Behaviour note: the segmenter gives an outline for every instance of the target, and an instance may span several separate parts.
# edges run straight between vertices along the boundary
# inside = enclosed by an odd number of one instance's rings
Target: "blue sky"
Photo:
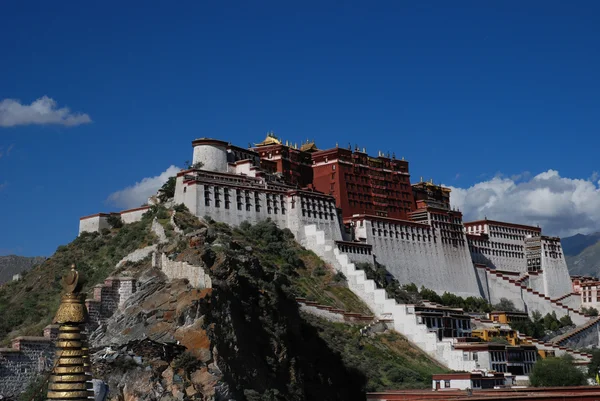
[[[409,160],[413,182],[422,177],[454,187],[455,202],[469,218],[494,217],[543,224],[551,233],[563,235],[600,230],[600,199],[597,174],[600,92],[600,50],[599,3],[542,1],[514,2],[259,2],[128,2],[23,1],[3,3],[0,18],[0,36],[4,39],[0,58],[0,254],[47,255],[76,236],[79,216],[120,209],[133,201],[122,191],[149,177],[144,183],[155,186],[170,166],[180,166],[191,157],[191,139],[203,136],[221,138],[240,145],[260,141],[268,130],[294,142],[313,137],[321,148],[356,143],[370,152],[390,151]],[[31,103],[45,96],[50,99],[33,104],[49,113],[32,115]]]

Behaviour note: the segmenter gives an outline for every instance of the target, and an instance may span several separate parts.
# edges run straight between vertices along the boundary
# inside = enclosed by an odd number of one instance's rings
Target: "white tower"
[[[228,169],[227,152],[228,142],[207,138],[195,139],[192,143],[193,149],[193,164],[202,163],[202,169],[205,170],[217,172],[226,173]]]

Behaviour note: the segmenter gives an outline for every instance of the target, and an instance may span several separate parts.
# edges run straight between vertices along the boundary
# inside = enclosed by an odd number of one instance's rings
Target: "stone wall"
[[[538,311],[543,315],[555,312],[558,318],[568,314],[576,325],[582,325],[587,323],[589,319],[577,310],[559,301],[554,300],[540,292],[524,286],[510,276],[505,275],[487,267],[482,269],[486,271],[490,294],[490,302],[493,304],[500,302],[501,298],[506,298],[512,301],[518,309],[526,311],[531,315],[534,311]]]
[[[79,236],[84,232],[99,232],[106,228],[107,229],[111,228],[107,220],[110,215],[120,216],[121,220],[125,224],[141,221],[143,214],[149,210],[150,206],[145,206],[137,208],[125,210],[117,213],[100,213],[93,215],[80,218],[79,227]]]
[[[528,275],[527,285],[526,286],[537,292],[544,293],[544,287],[545,289],[544,280],[545,282],[544,277],[542,272],[530,272]]]
[[[93,298],[85,300],[86,306],[88,310],[90,326],[94,328],[113,315],[115,311],[122,307],[124,303],[136,290],[136,283],[135,279],[128,277],[122,277],[118,278],[110,277],[105,280],[104,284],[98,284],[93,289]]]
[[[433,233],[428,225],[407,222],[403,225],[400,221],[396,224],[374,222],[365,219],[358,224],[356,237],[365,238],[366,244],[372,245],[372,252],[377,262],[386,266],[388,271],[402,284],[414,283],[419,287],[424,286],[441,294],[446,291],[465,297],[472,296],[482,296],[477,277],[467,245],[456,245],[445,243]],[[352,262],[362,261],[353,254],[348,254]]]
[[[79,236],[84,232],[99,232],[105,228],[109,229],[110,225],[108,224],[107,219],[109,215],[104,213],[101,213],[90,216],[82,217],[79,222]]]
[[[171,260],[163,253],[159,254],[155,252],[152,257],[152,266],[161,269],[164,274],[171,280],[176,279],[187,279],[192,286],[199,288],[212,288],[212,283],[209,275],[205,273],[203,266],[195,266],[182,261],[175,261]]]
[[[300,306],[300,310],[305,312],[322,318],[332,322],[345,323],[360,323],[369,324],[381,321],[374,316],[364,315],[361,314],[349,312],[326,305],[321,305],[313,301],[309,301],[304,298],[296,298],[296,300]],[[388,321],[382,320],[383,324]]]
[[[18,337],[12,340],[12,346],[9,348],[0,348],[0,395],[7,398],[15,397],[27,387],[31,381],[39,375],[50,371],[52,367],[55,353],[55,348],[53,340],[56,338],[58,331],[58,326],[54,325],[50,325],[45,328],[43,337]]]
[[[579,310],[580,309],[582,305],[581,298],[581,294],[577,293],[571,293],[564,296],[560,297],[556,299],[555,300],[574,309]]]
[[[561,252],[554,252],[542,251],[541,257],[544,285],[544,293],[551,298],[559,297],[572,292],[572,286],[566,262]],[[543,236],[542,245],[546,245],[547,239],[546,241]]]
[[[126,224],[141,221],[143,214],[147,212],[150,208],[150,206],[146,206],[137,208],[125,210],[119,213],[123,223]]]
[[[576,328],[576,329],[562,335],[552,340],[555,344],[566,347],[575,348],[589,348],[593,346],[597,346],[600,342],[600,318],[594,318],[585,324]]]
[[[143,248],[134,250],[134,251],[127,255],[117,263],[116,268],[120,267],[126,263],[129,262],[133,263],[141,261],[150,256],[157,250],[157,245],[150,245]]]

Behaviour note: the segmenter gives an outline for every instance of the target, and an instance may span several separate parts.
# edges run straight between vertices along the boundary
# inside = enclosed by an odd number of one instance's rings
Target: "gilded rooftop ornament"
[[[65,292],[61,299],[61,303],[53,322],[60,324],[59,333],[56,344],[57,350],[57,361],[50,377],[47,396],[48,400],[57,401],[86,401],[93,396],[92,385],[86,372],[89,372],[89,359],[88,350],[84,336],[81,332],[81,328],[87,321],[87,310],[80,291],[83,285],[83,281],[73,264],[70,271],[64,276],[62,281]]]

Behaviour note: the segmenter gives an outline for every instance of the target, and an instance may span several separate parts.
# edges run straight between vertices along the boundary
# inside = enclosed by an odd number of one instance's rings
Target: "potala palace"
[[[589,361],[589,356],[566,348],[564,344],[598,344],[598,320],[581,313],[581,294],[574,292],[559,238],[542,235],[542,228],[489,219],[463,223],[462,213],[450,206],[450,189],[424,181],[411,184],[407,160],[379,152],[378,156],[369,156],[364,149],[349,145],[320,151],[313,141],[298,145],[285,143],[269,133],[264,141],[250,148],[242,148],[221,140],[204,138],[193,140],[193,165],[177,174],[174,204],[183,204],[198,217],[209,216],[215,220],[232,225],[271,219],[280,227],[290,229],[298,241],[345,275],[349,286],[371,309],[376,316],[392,322],[394,328],[445,365],[455,370],[467,371],[486,369],[506,372],[507,352],[498,354],[498,345],[473,344],[463,341],[460,337],[470,337],[473,324],[484,327],[493,323],[485,320],[474,321],[459,310],[449,311],[432,303],[420,306],[399,304],[356,268],[355,262],[380,263],[403,284],[413,283],[441,293],[448,292],[463,296],[483,297],[494,305],[503,297],[513,301],[516,307],[525,312],[555,313],[558,318],[568,314],[578,328],[555,342],[545,343],[523,338],[531,348],[522,347],[518,374],[527,374],[535,358],[529,354],[537,349],[560,354],[570,352],[583,362]],[[79,232],[93,232],[108,228],[108,214],[101,213],[80,218]],[[125,223],[139,220],[150,205],[118,213]],[[445,334],[436,329],[447,323],[445,317],[451,318],[452,334]],[[155,196],[148,203],[158,202]]]

